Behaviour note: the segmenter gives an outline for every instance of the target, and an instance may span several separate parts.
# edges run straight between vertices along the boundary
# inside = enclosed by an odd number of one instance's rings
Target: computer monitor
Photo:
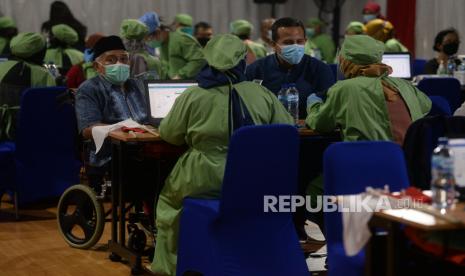
[[[411,61],[410,54],[408,53],[385,53],[382,58],[382,63],[383,63],[392,67],[393,71],[391,75],[389,76],[400,78],[409,79],[412,77],[411,72]]]
[[[159,80],[149,81],[145,82],[146,94],[146,100],[148,107],[150,123],[151,124],[156,127],[158,127],[162,119],[168,114],[172,107],[177,97],[181,95],[186,89],[192,86],[196,86],[198,84],[192,80],[167,80],[163,81]]]

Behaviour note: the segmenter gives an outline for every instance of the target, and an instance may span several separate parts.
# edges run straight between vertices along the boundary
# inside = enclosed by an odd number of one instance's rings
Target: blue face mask
[[[87,64],[87,62],[92,62],[93,60],[93,58],[94,54],[92,49],[87,49],[89,48],[85,49],[84,54],[84,60]]]
[[[281,51],[279,54],[284,60],[290,64],[294,65],[300,63],[304,55],[304,45],[296,44],[291,44],[293,45],[279,46],[281,47]]]
[[[192,36],[193,34],[193,28],[191,27],[184,27],[180,28],[180,31],[188,34]]]
[[[363,17],[364,22],[367,23],[372,20],[376,19],[377,17],[377,15],[375,14],[364,14]]]

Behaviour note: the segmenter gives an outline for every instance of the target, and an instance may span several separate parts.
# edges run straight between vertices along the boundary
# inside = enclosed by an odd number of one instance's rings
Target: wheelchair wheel
[[[59,231],[67,243],[72,247],[82,249],[87,249],[93,246],[98,242],[102,235],[105,223],[105,217],[102,203],[98,200],[93,189],[87,186],[80,184],[69,187],[65,192],[64,192],[59,201],[57,218]]]

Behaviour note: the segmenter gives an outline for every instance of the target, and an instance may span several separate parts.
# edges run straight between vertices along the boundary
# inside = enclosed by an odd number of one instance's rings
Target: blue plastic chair
[[[444,115],[448,116],[452,115],[449,103],[448,102],[444,97],[440,96],[429,96],[429,97],[432,102],[432,106],[430,111],[427,115],[433,116],[440,115]]]
[[[398,145],[391,142],[379,141],[374,142],[341,142],[330,145],[326,151],[324,157],[324,195],[340,195],[357,194],[365,191],[366,187],[382,188],[386,185],[389,185],[391,191],[397,191],[408,186],[408,178],[404,156],[402,150]],[[328,212],[324,213],[328,256],[328,275],[363,275],[364,271],[365,255],[363,250],[355,256],[346,256],[343,244],[343,230],[341,213],[337,212]]]
[[[46,88],[34,88],[26,90],[22,97],[15,143],[4,144],[0,147],[9,149],[10,154],[0,155],[0,163],[8,161],[15,166],[7,168],[0,167],[1,184],[4,178],[13,183],[7,187],[18,195],[18,200],[14,205],[19,206],[40,200],[60,196],[66,188],[79,182],[79,173],[81,165],[77,152],[77,125],[73,106],[69,102],[59,102],[67,93],[65,87],[50,87]]]
[[[448,77],[443,78],[426,78],[421,80],[418,84],[418,89],[419,89],[429,96],[440,96],[445,98],[449,103],[452,114],[461,104],[461,87],[460,83],[457,79]]]
[[[415,76],[419,75],[424,74],[424,68],[427,62],[427,60],[423,59],[416,59],[413,61],[412,68],[412,75]]]
[[[235,275],[310,275],[303,253],[299,244],[291,213],[282,213],[264,212],[264,195],[276,196],[296,194],[298,178],[299,138],[295,128],[287,125],[269,125],[244,127],[235,132],[230,142],[222,189],[221,200],[214,200],[185,198],[183,206],[183,211],[181,216],[177,266],[177,276],[189,271],[201,272],[204,276]]]

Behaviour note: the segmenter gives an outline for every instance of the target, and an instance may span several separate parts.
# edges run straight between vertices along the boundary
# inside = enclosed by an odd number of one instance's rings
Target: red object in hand
[[[143,133],[147,132],[146,130],[139,128],[135,128],[123,127],[120,129],[124,132],[128,132],[132,131],[138,133]]]

